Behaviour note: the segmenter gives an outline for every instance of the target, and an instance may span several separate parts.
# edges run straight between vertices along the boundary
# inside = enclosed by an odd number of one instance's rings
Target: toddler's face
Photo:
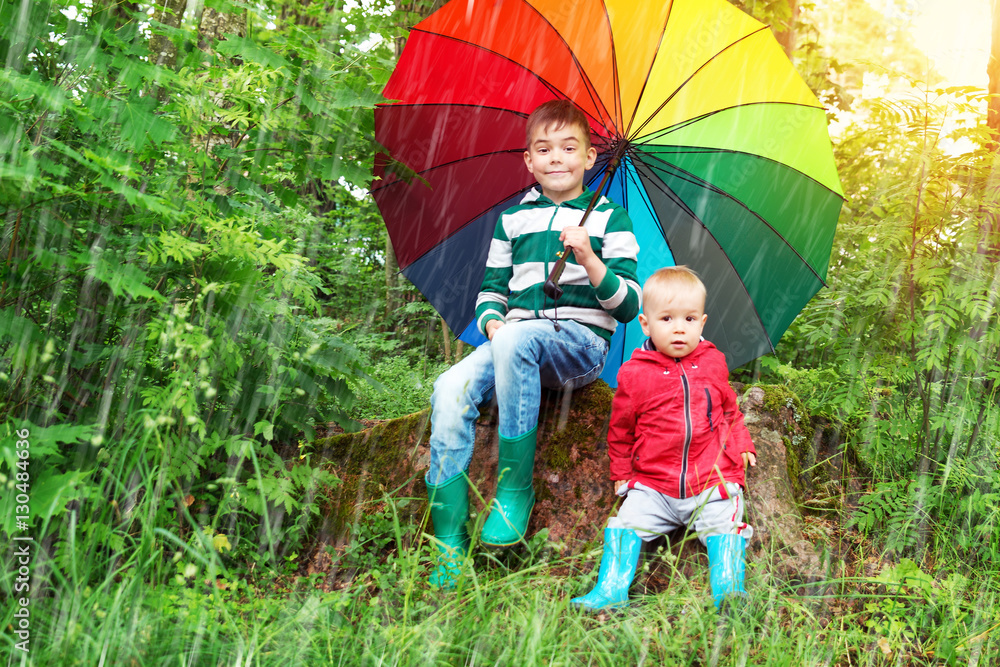
[[[652,295],[644,301],[643,312],[638,316],[644,334],[651,338],[658,351],[672,358],[682,358],[691,353],[698,345],[707,317],[704,311],[704,299],[701,294],[692,289],[671,289],[667,294]]]

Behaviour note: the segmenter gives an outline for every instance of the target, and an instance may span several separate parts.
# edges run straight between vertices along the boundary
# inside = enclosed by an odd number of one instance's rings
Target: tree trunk
[[[205,7],[198,24],[198,48],[205,53],[212,53],[217,42],[224,41],[227,34],[233,34],[243,37],[247,32],[247,15],[246,10],[230,13],[223,12]],[[215,147],[225,143],[230,140],[222,134],[209,131],[208,136],[194,137],[194,143],[202,145],[206,153],[211,156]],[[224,79],[217,82],[213,96],[215,102],[221,107],[228,106],[225,97],[226,83]],[[224,125],[223,119],[216,115],[215,122]],[[233,136],[240,136],[238,132]]]
[[[987,66],[987,72],[989,77],[988,92],[990,96],[988,106],[987,123],[994,141],[994,149],[996,149],[996,144],[1000,138],[1000,97],[996,97],[1000,94],[1000,0],[991,0],[992,25],[991,50]]]
[[[990,147],[994,152],[993,160],[994,164],[986,183],[983,204],[980,208],[981,216],[981,240],[977,248],[977,254],[989,256],[994,261],[1000,259],[1000,241],[997,237],[997,233],[1000,228],[1000,165],[1000,0],[991,0],[992,33],[991,50],[987,65],[989,98],[987,113],[987,123],[992,139]]]
[[[443,338],[444,360],[446,364],[451,364],[451,331],[443,317],[440,318]]]
[[[92,24],[100,25],[106,30],[117,30],[133,19],[134,14],[138,11],[138,3],[126,0],[99,0],[94,2],[90,20]]]
[[[235,34],[241,37],[245,36],[247,31],[247,17],[246,10],[232,13],[222,12],[206,7],[199,22],[198,35],[198,46],[202,51],[210,52],[215,42],[224,40],[226,34]]]
[[[319,27],[319,21],[314,12],[310,13],[310,9],[313,3],[312,0],[300,0],[296,3],[290,3],[282,6],[278,17],[281,24],[292,25],[314,28]]]
[[[386,232],[385,243],[385,286],[386,290],[385,305],[386,321],[392,321],[392,314],[398,306],[397,292],[398,286],[398,262],[390,236]],[[394,44],[395,60],[398,62],[405,45],[405,37],[397,37]],[[399,10],[408,11],[405,4]]]
[[[788,10],[788,19],[783,25],[777,26],[772,26],[776,39],[782,47],[786,55],[791,59],[796,45],[796,33],[795,28],[799,15],[799,8],[797,0],[787,0]]]
[[[177,46],[166,36],[155,32],[150,39],[149,45],[152,63],[172,70],[176,66]],[[179,28],[188,0],[162,0],[156,4],[152,20],[173,28]]]
[[[399,270],[398,262],[395,253],[390,237],[386,233],[385,250],[385,276],[386,298],[386,321],[393,321],[392,313],[399,307],[398,290],[399,282],[398,278]]]

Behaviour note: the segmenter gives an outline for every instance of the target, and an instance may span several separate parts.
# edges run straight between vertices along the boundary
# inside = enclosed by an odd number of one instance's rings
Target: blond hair
[[[643,287],[643,308],[645,309],[648,298],[655,294],[660,295],[670,290],[689,290],[699,294],[703,302],[707,295],[707,290],[698,275],[690,268],[682,265],[661,268],[652,274],[646,281]]]
[[[572,102],[566,99],[556,99],[540,104],[528,117],[526,123],[526,138],[529,151],[534,133],[540,129],[544,130],[551,126],[557,130],[565,126],[576,126],[581,132],[584,151],[589,149],[591,145],[590,136],[590,126],[584,113]]]

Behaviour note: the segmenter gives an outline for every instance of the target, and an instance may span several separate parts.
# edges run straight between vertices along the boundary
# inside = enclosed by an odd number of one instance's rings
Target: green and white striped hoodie
[[[485,334],[485,325],[491,318],[509,322],[545,318],[578,321],[609,341],[618,323],[631,321],[639,311],[641,290],[636,275],[638,246],[627,211],[602,195],[587,221],[586,225],[594,252],[606,265],[608,272],[599,286],[593,287],[584,268],[577,263],[571,251],[560,284],[565,291],[557,303],[543,293],[543,285],[563,246],[558,237],[564,228],[578,225],[593,195],[586,189],[579,197],[557,205],[533,187],[518,204],[508,209],[500,216],[491,242],[483,283],[476,304],[477,327]]]

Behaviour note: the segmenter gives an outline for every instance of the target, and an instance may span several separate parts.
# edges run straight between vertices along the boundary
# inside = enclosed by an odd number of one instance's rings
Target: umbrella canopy
[[[662,265],[686,264],[699,273],[708,289],[706,337],[724,352],[732,369],[770,351],[809,299],[823,286],[843,196],[833,159],[824,109],[785,56],[768,28],[723,0],[677,0],[660,3],[629,0],[453,0],[414,28],[383,94],[390,101],[375,111],[376,138],[392,157],[378,156],[372,193],[382,213],[402,270],[462,338],[473,343],[483,340],[471,324],[493,230],[500,212],[517,202],[534,183],[523,162],[526,117],[538,104],[554,98],[569,98],[587,114],[599,159],[585,180],[593,189],[617,148],[623,156],[607,187],[607,196],[629,210],[640,246],[638,276],[641,282]],[[604,376],[613,386],[618,366],[643,339],[637,321],[616,331]]]

